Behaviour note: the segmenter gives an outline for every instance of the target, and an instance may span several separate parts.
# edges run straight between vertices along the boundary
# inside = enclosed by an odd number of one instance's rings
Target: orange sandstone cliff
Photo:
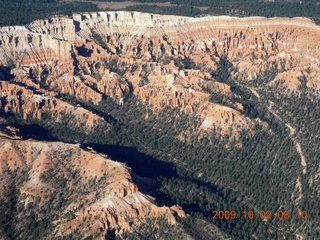
[[[4,134],[1,130],[0,143],[0,192],[4,192],[9,181],[14,181],[19,193],[17,205],[22,206],[17,214],[22,220],[21,224],[29,224],[23,222],[28,217],[20,214],[30,214],[30,207],[40,220],[43,216],[52,221],[53,227],[48,236],[52,237],[67,236],[71,234],[81,237],[93,235],[97,237],[110,229],[115,229],[116,233],[120,234],[125,231],[130,231],[135,227],[145,223],[146,219],[165,218],[171,225],[176,223],[174,215],[184,216],[184,212],[178,207],[159,207],[154,205],[152,197],[139,191],[138,187],[133,183],[130,168],[121,163],[110,160],[107,156],[98,154],[89,149],[81,149],[79,145],[75,145],[58,142],[43,142],[31,140],[17,140],[17,133],[12,134],[12,129],[8,128],[11,133]]]
[[[5,66],[14,63],[11,73],[15,76],[15,81],[37,89],[45,89],[49,92],[57,92],[73,96],[77,99],[97,104],[102,101],[103,96],[109,96],[122,103],[124,95],[131,92],[145,104],[150,106],[155,110],[166,107],[177,108],[186,113],[198,115],[202,120],[201,128],[207,130],[220,128],[223,134],[248,129],[261,122],[245,117],[242,113],[243,106],[239,103],[230,108],[209,101],[209,92],[221,92],[228,94],[230,86],[215,82],[215,76],[210,73],[217,70],[220,59],[225,55],[237,71],[233,72],[234,77],[249,81],[257,79],[270,69],[276,71],[275,77],[268,86],[283,86],[292,91],[298,91],[301,84],[300,78],[304,76],[307,80],[306,87],[319,90],[319,50],[320,28],[310,20],[302,18],[273,18],[269,19],[258,17],[245,18],[223,17],[207,17],[195,18],[168,16],[135,12],[99,12],[97,13],[75,14],[71,17],[54,17],[49,19],[36,21],[24,27],[4,27],[0,29],[0,60]],[[189,59],[197,68],[178,64]]]

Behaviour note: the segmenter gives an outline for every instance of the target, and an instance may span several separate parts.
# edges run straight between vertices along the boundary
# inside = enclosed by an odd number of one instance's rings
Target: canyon
[[[134,12],[98,12],[100,13],[75,14],[71,17],[54,17],[49,19],[36,21],[23,27],[1,27],[0,56],[2,64],[15,63],[12,73],[15,77],[15,81],[38,90],[41,84],[47,87],[49,91],[70,95],[79,100],[98,104],[105,94],[121,103],[125,94],[131,92],[139,99],[156,110],[166,107],[179,108],[186,113],[201,115],[203,129],[214,129],[221,128],[222,133],[230,133],[232,129],[247,130],[258,124],[258,120],[245,118],[241,112],[243,108],[239,102],[232,108],[217,105],[208,101],[209,92],[224,91],[227,95],[229,86],[206,79],[215,79],[210,73],[216,69],[221,56],[226,55],[237,71],[236,76],[252,81],[268,70],[272,69],[278,72],[273,80],[267,83],[271,86],[285,86],[291,91],[296,91],[301,84],[299,77],[306,77],[308,88],[319,90],[319,27],[307,19],[299,18],[290,19],[280,18],[269,19],[254,17],[250,18],[214,17],[193,18],[158,15]],[[194,63],[198,69],[178,66],[173,63],[184,60]]]
[[[264,157],[275,156],[272,163],[266,161],[247,175],[255,176],[274,169],[286,171],[290,166],[292,173],[286,173],[286,185],[295,208],[302,204],[306,189],[313,186],[317,195],[320,190],[311,183],[318,183],[318,162],[312,159],[307,150],[309,133],[304,136],[304,123],[295,119],[292,109],[283,107],[281,99],[309,96],[314,103],[318,100],[320,87],[320,27],[307,18],[270,18],[256,17],[242,18],[223,16],[186,17],[122,11],[61,15],[38,20],[24,26],[0,27],[0,114],[5,130],[0,133],[0,177],[0,190],[4,192],[9,181],[16,181],[15,187],[19,190],[17,205],[22,206],[22,213],[16,213],[19,218],[29,207],[36,206],[39,219],[43,219],[47,212],[42,210],[53,204],[50,219],[52,228],[46,237],[86,236],[105,237],[107,231],[115,230],[116,236],[133,231],[147,223],[147,218],[165,220],[172,228],[179,229],[178,219],[186,218],[185,210],[178,205],[162,206],[156,204],[156,198],[143,192],[133,180],[141,178],[131,171],[130,166],[116,161],[90,147],[84,147],[83,143],[95,143],[104,144],[104,137],[115,138],[122,123],[128,119],[133,121],[124,126],[135,143],[131,145],[126,142],[122,145],[143,149],[183,167],[187,171],[196,171],[196,182],[201,180],[206,187],[210,182],[222,187],[225,175],[210,172],[201,158],[191,161],[199,163],[196,168],[188,165],[188,156],[184,159],[170,152],[165,152],[159,140],[164,137],[165,146],[170,145],[170,141],[179,141],[189,147],[204,142],[208,145],[218,144],[218,140],[227,139],[221,146],[221,158],[210,161],[211,167],[225,165],[227,169],[243,168],[247,171],[255,161],[254,154],[240,152],[243,159],[238,165],[224,159],[233,149],[250,148],[241,140],[245,132],[250,138],[264,131],[259,141],[265,136],[276,139],[281,131],[281,140],[267,151]],[[13,125],[37,125],[50,130],[52,126],[58,126],[55,137],[65,134],[68,143],[57,141],[44,141],[22,138]],[[239,181],[246,177],[233,175],[236,179],[223,186],[245,196],[247,184]],[[154,150],[140,139],[149,137],[146,129],[158,130],[162,134],[155,139]],[[277,158],[287,142],[292,141],[293,145],[286,164]],[[180,132],[171,134],[155,122],[162,117],[167,119],[165,126],[180,126]],[[134,122],[138,125],[140,118],[152,126],[134,131],[127,126]],[[253,197],[237,197],[239,201],[255,207],[253,200],[262,198],[258,195]],[[307,236],[302,225],[295,230],[294,237]],[[184,121],[179,118],[196,119],[191,123],[178,125],[176,121]],[[17,120],[12,124],[5,122],[12,114]],[[274,176],[263,184],[276,185]],[[116,110],[122,113],[123,118],[113,115]],[[206,229],[215,229],[207,221]],[[270,232],[278,227],[271,223]],[[181,236],[190,237],[186,230]],[[316,129],[315,122],[307,122]],[[316,130],[313,142],[317,143]],[[137,132],[143,137],[137,138]]]

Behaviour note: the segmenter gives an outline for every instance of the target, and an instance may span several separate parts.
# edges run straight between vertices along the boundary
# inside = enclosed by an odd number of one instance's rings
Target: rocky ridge
[[[71,17],[54,17],[44,20],[39,20],[22,27],[6,27],[0,29],[0,79],[0,105],[2,111],[21,114],[23,118],[43,119],[49,114],[52,122],[58,122],[68,112],[74,126],[90,131],[98,124],[110,127],[105,119],[69,101],[63,101],[64,96],[82,102],[98,105],[109,97],[115,100],[120,105],[126,101],[127,96],[135,96],[140,104],[160,114],[167,107],[180,110],[184,114],[196,115],[202,120],[198,131],[208,133],[217,132],[223,135],[236,136],[244,130],[254,131],[254,127],[258,125],[266,126],[266,123],[257,118],[245,116],[245,106],[240,99],[227,105],[209,100],[216,95],[232,99],[237,81],[247,83],[269,81],[260,88],[281,89],[280,94],[300,93],[302,88],[308,89],[312,93],[318,93],[320,84],[319,46],[320,30],[311,20],[300,18],[250,18],[214,17],[192,18],[129,12],[100,12],[98,13],[75,14]],[[129,171],[116,166],[111,170],[98,164],[99,169],[92,169],[91,160],[98,158],[102,162],[107,161],[104,156],[99,156],[86,150],[85,159],[79,158],[74,165],[66,167],[80,180],[88,178],[87,184],[91,186],[98,182],[96,191],[87,190],[88,198],[81,199],[80,203],[69,203],[63,210],[66,216],[54,220],[56,235],[67,235],[78,229],[84,229],[84,234],[94,232],[100,227],[105,230],[114,228],[120,233],[139,224],[141,218],[150,215],[155,217],[163,216],[171,223],[175,222],[171,210],[166,207],[157,207],[152,204],[152,199],[138,191],[137,186],[133,184]],[[18,145],[23,146],[28,143],[3,140],[3,169],[17,169],[16,165],[33,169],[45,169],[41,176],[40,182],[49,185],[44,179],[49,179],[47,166],[59,164],[55,158],[51,163],[32,165],[37,159],[13,150]],[[84,151],[75,145],[67,145],[67,151],[57,143],[43,143],[34,143],[49,151],[57,149],[58,159],[70,159],[69,153],[78,155]],[[28,180],[26,184],[28,188],[18,188],[28,196],[44,194],[44,200],[57,185],[51,186],[47,192]],[[228,77],[219,73],[222,67],[229,64],[228,72],[236,83],[225,81]],[[56,179],[65,179],[68,173],[58,173],[53,171]],[[13,77],[9,79],[1,71],[9,68]],[[110,172],[110,176],[100,176],[100,169]],[[76,181],[66,181],[74,190],[80,187],[71,183]],[[77,199],[72,190],[66,198]],[[255,89],[249,88],[256,97],[260,98]],[[90,223],[94,228],[88,229],[86,223]],[[90,175],[82,171],[89,168]],[[32,178],[34,182],[39,182],[39,178]],[[297,183],[298,194],[302,191]],[[20,159],[18,163],[9,159]],[[32,197],[28,197],[27,202],[32,201]],[[180,209],[174,210],[182,215]],[[111,184],[108,177],[114,180]],[[22,163],[28,159],[29,163]]]
[[[31,140],[14,140],[1,135],[0,142],[0,191],[4,190],[7,181],[6,174],[14,172],[23,172],[23,176],[19,174],[17,178],[26,180],[16,182],[16,186],[19,190],[18,204],[24,206],[18,215],[28,213],[28,206],[34,205],[34,211],[38,213],[39,218],[46,217],[52,221],[53,228],[49,235],[52,237],[65,236],[72,234],[79,234],[74,236],[86,236],[99,233],[100,228],[104,230],[115,229],[117,234],[127,231],[131,231],[133,227],[143,224],[143,219],[149,218],[154,219],[164,217],[171,225],[176,223],[174,213],[184,217],[184,212],[178,207],[158,207],[151,202],[153,198],[140,192],[137,186],[133,183],[130,168],[121,163],[110,160],[107,156],[96,153],[89,149],[81,149],[79,145],[66,144],[59,142],[42,142]],[[49,206],[51,211],[48,215],[42,215]],[[58,218],[50,216],[58,211]],[[52,201],[52,196],[59,196],[59,198],[54,197]]]
[[[6,81],[0,81],[0,87],[1,91],[0,96],[0,108],[5,112],[9,112],[18,114],[22,114],[21,115],[23,119],[27,119],[27,117],[37,119],[42,119],[45,115],[48,119],[49,116],[52,122],[59,122],[62,117],[67,114],[73,121],[83,126],[85,130],[89,131],[93,129],[95,125],[102,124],[106,124],[106,128],[108,126],[103,118],[96,115],[85,109],[81,107],[76,107],[55,97],[55,94],[49,94],[40,92],[36,93],[33,91],[22,86],[10,83]]]
[[[319,71],[319,28],[310,20],[302,18],[273,18],[269,19],[258,17],[246,18],[220,17],[209,17],[195,18],[168,16],[134,12],[99,12],[97,13],[75,14],[71,17],[53,17],[49,19],[36,21],[23,27],[5,27],[0,29],[0,58],[4,65],[15,64],[12,72],[15,76],[15,80],[29,86],[39,89],[44,86],[50,91],[55,91],[73,96],[80,100],[98,104],[105,96],[109,96],[121,103],[125,95],[131,92],[142,101],[156,109],[161,109],[167,106],[180,108],[184,112],[202,116],[202,129],[222,129],[222,133],[247,129],[259,123],[253,119],[246,118],[242,113],[243,106],[239,103],[233,108],[222,106],[208,101],[209,92],[221,91],[217,87],[218,83],[211,84],[208,79],[216,80],[211,73],[217,68],[222,56],[226,56],[238,71],[234,76],[254,80],[271,69],[278,73],[270,85],[278,86],[277,81],[292,91],[297,91],[301,84],[300,77],[307,77],[307,87],[317,90],[319,85],[318,75],[313,73]],[[189,65],[178,65],[185,60],[198,66],[199,70],[191,69]]]

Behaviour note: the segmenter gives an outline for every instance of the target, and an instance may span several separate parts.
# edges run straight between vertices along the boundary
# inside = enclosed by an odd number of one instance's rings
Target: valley
[[[308,18],[270,18],[256,17],[242,18],[222,16],[189,17],[127,11],[103,11],[51,17],[37,20],[23,26],[0,27],[0,121],[2,132],[0,142],[2,203],[7,206],[14,203],[0,221],[10,223],[10,228],[1,228],[0,235],[5,239],[39,238],[72,237],[98,239],[172,239],[238,239],[318,239],[319,235],[319,128],[317,120],[319,119],[320,27]],[[270,220],[212,220],[213,210],[234,210],[241,212],[249,210],[291,211],[292,217],[284,221],[274,217]],[[19,224],[24,214],[37,231],[31,232]],[[306,219],[296,218],[297,210],[306,210],[310,216]],[[31,213],[29,205],[36,209]]]

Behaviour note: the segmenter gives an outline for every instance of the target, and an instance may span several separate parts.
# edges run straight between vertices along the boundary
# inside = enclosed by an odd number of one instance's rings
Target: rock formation
[[[240,81],[246,83],[267,81],[262,87],[273,89],[286,89],[279,94],[299,93],[303,87],[315,93],[320,90],[320,27],[306,18],[265,18],[205,17],[193,18],[132,12],[99,12],[75,14],[70,17],[58,16],[36,21],[24,26],[0,27],[0,111],[18,114],[24,119],[41,119],[50,117],[48,124],[59,122],[67,113],[75,128],[81,128],[88,132],[101,123],[105,129],[110,126],[106,120],[90,111],[88,106],[98,105],[110,97],[120,105],[132,94],[143,105],[150,109],[156,114],[167,107],[200,118],[198,133],[217,133],[236,137],[245,130],[254,131],[255,127],[268,125],[263,120],[245,115],[245,106],[234,89]],[[115,229],[119,234],[144,222],[140,219],[164,217],[171,224],[175,223],[175,215],[184,216],[184,212],[178,207],[158,207],[152,202],[153,198],[142,193],[133,182],[129,168],[106,157],[70,144],[41,142],[32,140],[24,141],[8,133],[8,128],[0,137],[0,190],[4,189],[2,174],[14,171],[23,171],[28,178],[17,185],[22,196],[19,200],[22,205],[27,207],[37,200],[35,196],[41,196],[39,208],[49,205],[54,211],[60,209],[59,217],[53,217],[54,229],[52,237],[69,236],[77,232],[84,236],[91,233],[96,233],[99,228],[106,230]],[[56,202],[47,200],[57,195],[62,188],[63,196],[61,206]],[[248,87],[257,99],[261,95]],[[216,96],[220,98],[220,102],[211,100]],[[276,116],[270,103],[270,112]],[[229,81],[228,75],[232,76],[233,84]],[[77,102],[84,103],[82,108]]]
[[[54,97],[55,94],[41,93],[36,93],[33,91],[17,85],[16,84],[12,84],[6,81],[0,81],[0,108],[5,112],[17,113],[22,115],[23,119],[26,119],[28,115],[30,118],[41,119],[46,115],[51,118],[51,121],[55,121],[59,122],[59,120],[64,114],[70,115],[70,119],[71,119],[78,124],[78,126],[82,125],[86,130],[91,130],[95,126],[100,123],[105,123],[104,119],[81,107],[77,107],[73,106],[68,103]]]
[[[45,209],[50,208],[50,214],[54,213],[56,204],[60,202],[58,217],[51,218],[54,224],[54,228],[49,237],[67,236],[76,232],[81,237],[99,232],[100,228],[104,230],[115,229],[118,234],[141,224],[149,216],[152,220],[163,216],[171,224],[176,224],[174,213],[184,217],[184,212],[178,207],[158,207],[152,203],[152,197],[141,193],[136,185],[132,182],[131,171],[126,165],[111,160],[104,156],[88,150],[83,150],[77,145],[66,144],[59,142],[42,142],[31,140],[14,140],[6,134],[0,135],[0,191],[5,187],[7,172],[17,172],[22,171],[24,180],[17,184],[20,193],[19,202],[23,206],[36,204],[33,210],[41,216],[41,212]],[[48,196],[55,196],[53,202],[48,201]],[[74,217],[68,218],[61,217],[67,215]],[[29,210],[23,209],[21,214]],[[13,130],[8,127],[7,131]],[[49,220],[51,216],[46,216]],[[67,195],[67,199],[63,200]]]
[[[207,79],[215,80],[210,73],[217,69],[221,57],[226,56],[237,70],[235,77],[251,80],[258,78],[267,71],[274,71],[276,76],[269,86],[280,86],[277,82],[293,91],[297,91],[300,84],[299,76],[306,76],[308,88],[319,90],[319,80],[314,72],[319,72],[319,49],[320,29],[310,20],[302,18],[273,18],[269,19],[258,17],[244,18],[222,17],[207,17],[195,18],[168,16],[135,12],[99,12],[97,13],[75,14],[71,17],[53,17],[48,19],[35,21],[23,27],[4,27],[0,29],[0,60],[6,66],[15,63],[12,72],[16,81],[37,89],[45,87],[47,91],[68,94],[80,100],[98,104],[105,96],[109,96],[121,103],[125,94],[132,92],[143,102],[156,110],[167,106],[180,108],[184,112],[201,116],[203,129],[221,128],[225,132],[229,132],[233,129],[248,129],[259,123],[242,115],[243,106],[236,104],[233,108],[221,106],[208,101],[209,94],[206,89],[213,90]],[[220,91],[228,90],[228,86],[222,86],[215,82]],[[199,70],[190,69],[192,63],[196,64]]]

